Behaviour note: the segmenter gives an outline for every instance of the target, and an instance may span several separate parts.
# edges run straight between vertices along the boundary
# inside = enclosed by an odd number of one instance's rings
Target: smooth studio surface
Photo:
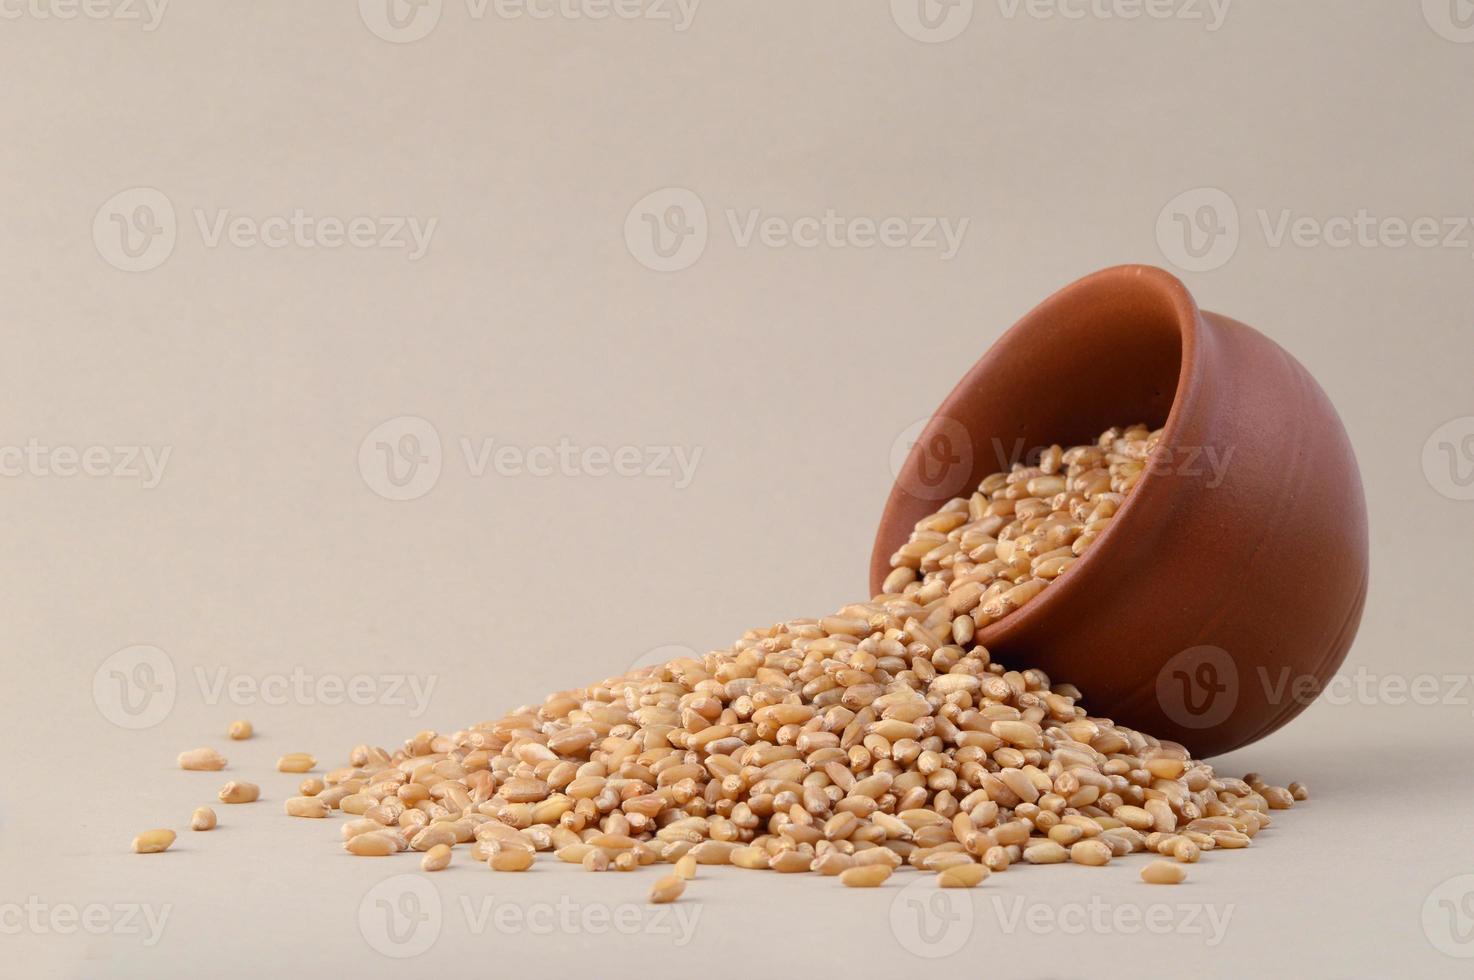
[[[312,3],[81,5],[9,4],[0,20],[1,142],[0,621],[5,623],[0,721],[12,764],[0,786],[0,977],[520,976],[997,975],[1032,977],[1245,976],[1466,976],[1474,949],[1473,697],[1466,611],[1474,563],[1473,233],[1466,232],[1474,138],[1462,112],[1474,73],[1474,40],[1449,5],[1347,0],[1170,4],[1174,17],[1113,16],[1128,6],[975,2],[951,7],[829,1],[638,5],[641,16],[571,17],[596,5],[422,4]],[[1228,774],[1305,780],[1313,795],[1240,853],[1208,856],[1180,888],[1142,886],[1139,857],[1111,867],[1011,869],[972,892],[966,909],[903,885],[859,893],[817,878],[730,871],[700,878],[662,921],[642,912],[653,873],[594,876],[560,867],[500,876],[458,860],[428,886],[381,884],[418,865],[344,855],[334,820],[289,819],[280,810],[300,778],[273,772],[277,756],[304,750],[335,766],[361,741],[390,745],[424,728],[453,729],[636,664],[727,644],[747,628],[864,599],[874,529],[917,425],[983,350],[1062,283],[1124,261],[1163,266],[1182,278],[1201,306],[1253,325],[1307,366],[1343,418],[1366,482],[1372,572],[1363,624],[1332,689],[1285,728],[1219,762]],[[210,744],[232,760],[222,773],[179,772],[176,753]],[[129,854],[134,834],[164,825],[180,833],[165,855]],[[214,795],[231,778],[260,784],[261,803],[226,807]],[[1292,679],[1273,672],[1244,679],[1293,698]],[[185,829],[201,803],[220,814],[216,832]],[[260,734],[238,745],[223,734],[241,716]]]

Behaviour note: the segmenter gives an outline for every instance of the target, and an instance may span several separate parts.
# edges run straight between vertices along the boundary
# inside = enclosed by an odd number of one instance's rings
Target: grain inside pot
[[[1005,618],[1042,593],[1048,584],[1065,574],[1106,529],[1145,471],[1162,433],[1140,425],[1106,430],[1093,444],[1064,448],[1055,444],[1042,452],[1036,465],[1015,464],[1009,471],[988,475],[970,497],[952,499],[942,509],[918,522],[909,538],[889,559],[893,570],[884,583],[885,593],[911,598],[926,609],[925,626],[948,633],[956,643],[966,644],[977,630]]]
[[[988,476],[971,498],[958,498],[922,521],[897,555],[883,593],[820,618],[792,620],[748,632],[730,648],[609,678],[452,733],[421,731],[394,751],[363,744],[285,807],[294,816],[352,815],[341,836],[348,852],[369,857],[424,850],[428,868],[456,847],[469,847],[472,861],[498,871],[526,871],[540,851],[593,871],[631,870],[659,861],[676,865],[676,875],[659,883],[652,900],[673,900],[700,865],[830,876],[851,887],[880,887],[903,867],[935,874],[948,887],[969,887],[1018,865],[1070,863],[1099,867],[1137,851],[1165,856],[1146,880],[1172,880],[1205,850],[1243,848],[1282,810],[1309,796],[1300,784],[1275,788],[1252,773],[1242,779],[1223,778],[1181,746],[1088,714],[1076,689],[1035,669],[1011,669],[995,661],[973,635],[1045,590],[1100,535],[1141,476],[1159,433],[1138,426],[1109,430],[1092,446],[1048,449],[1036,466]],[[295,753],[284,771],[313,767],[315,759]]]

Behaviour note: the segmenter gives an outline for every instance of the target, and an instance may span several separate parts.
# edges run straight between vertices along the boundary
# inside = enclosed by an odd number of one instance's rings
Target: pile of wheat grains
[[[1067,570],[1108,524],[1143,472],[1159,434],[1138,426],[1109,430],[1092,445],[1047,449],[1036,464],[988,476],[976,492],[925,518],[895,556],[882,594],[819,619],[797,619],[750,631],[728,649],[643,669],[574,689],[453,733],[420,732],[395,751],[360,744],[346,766],[306,780],[284,809],[293,816],[322,818],[341,810],[343,847],[363,857],[419,852],[426,872],[447,868],[458,848],[496,871],[526,871],[541,851],[595,871],[675,864],[653,887],[650,901],[673,901],[702,864],[837,876],[846,886],[874,887],[904,865],[935,874],[940,887],[971,887],[1017,863],[1102,866],[1137,851],[1161,856],[1140,875],[1150,883],[1176,883],[1205,850],[1246,847],[1277,811],[1307,797],[1303,786],[1221,777],[1182,747],[1086,714],[1078,691],[1034,669],[1007,669],[972,639],[977,630],[1016,611]],[[188,768],[216,768],[213,757],[190,755]],[[303,754],[283,771],[303,772]]]

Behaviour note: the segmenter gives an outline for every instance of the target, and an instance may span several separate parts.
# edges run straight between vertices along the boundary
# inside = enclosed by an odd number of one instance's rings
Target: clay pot
[[[1301,712],[1342,662],[1359,625],[1368,579],[1367,515],[1361,480],[1345,429],[1324,392],[1298,362],[1268,338],[1240,322],[1200,310],[1182,282],[1160,268],[1122,265],[1089,276],[1056,293],[1000,338],[945,399],[907,457],[885,509],[872,558],[871,591],[878,594],[892,554],[920,519],[954,496],[967,496],[982,478],[1051,445],[1088,443],[1109,426],[1140,422],[1165,428],[1156,457],[1109,527],[1071,568],[1022,609],[978,632],[977,638],[1003,663],[1037,667],[1081,689],[1087,710],[1211,756],[1260,740]]]

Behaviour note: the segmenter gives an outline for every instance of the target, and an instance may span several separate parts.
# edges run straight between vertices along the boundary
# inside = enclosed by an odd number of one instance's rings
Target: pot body
[[[1212,756],[1260,739],[1303,711],[1343,660],[1359,624],[1368,582],[1367,516],[1359,471],[1345,430],[1330,401],[1304,367],[1270,339],[1238,321],[1200,310],[1182,283],[1162,269],[1125,265],[1094,274],[1056,293],[998,340],[944,401],[905,461],[883,515],[872,559],[871,590],[878,593],[893,554],[917,521],[954,496],[966,496],[987,473],[1005,469],[1050,445],[1088,442],[1107,427],[1142,422],[1164,430],[1156,455],[1109,527],[1073,567],[1021,610],[979,631],[977,637],[1003,663],[1037,667],[1080,688],[1088,711]]]

